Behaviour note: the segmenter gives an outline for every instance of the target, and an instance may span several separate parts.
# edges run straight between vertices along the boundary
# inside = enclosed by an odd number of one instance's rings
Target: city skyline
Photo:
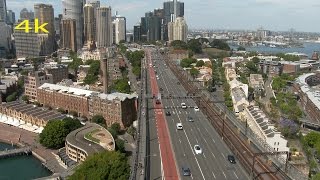
[[[296,29],[298,31],[311,32],[320,32],[320,25],[314,24],[318,15],[317,8],[320,7],[320,2],[313,0],[309,0],[308,3],[296,0],[285,0],[281,1],[271,0],[246,0],[241,2],[228,0],[223,1],[221,0],[204,0],[202,1],[190,0],[185,3],[185,17],[189,25],[190,29],[197,29],[201,28],[206,29],[232,29],[255,30],[261,27],[275,31],[286,31],[292,28]],[[111,6],[113,16],[117,10],[120,15],[127,17],[127,25],[128,29],[133,29],[133,26],[138,22],[145,12],[155,10],[153,9],[162,8],[164,1],[150,2],[143,0],[136,0],[134,1],[124,0],[120,2],[115,0],[111,0],[109,1],[101,1],[101,6]],[[25,1],[19,0],[11,0],[7,2],[7,10],[13,10],[16,14],[17,17],[22,8],[26,8],[29,10],[33,10],[34,4],[39,3],[53,4],[56,18],[62,11],[62,0],[29,0]]]

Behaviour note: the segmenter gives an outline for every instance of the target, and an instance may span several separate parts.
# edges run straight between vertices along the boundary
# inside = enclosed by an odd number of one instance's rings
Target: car
[[[200,146],[199,145],[195,145],[194,148],[195,153],[198,154],[202,154],[202,150]]]
[[[188,116],[187,119],[187,121],[192,122],[194,122],[194,120],[192,116]]]
[[[161,104],[161,102],[158,98],[156,101],[156,104]]]
[[[163,91],[163,88],[161,88],[158,90]]]
[[[178,130],[183,130],[183,128],[182,123],[177,123],[176,126]]]
[[[169,94],[169,97],[172,98],[172,94]]]
[[[170,111],[167,111],[166,114],[166,116],[171,116],[171,115]]]
[[[233,155],[228,155],[227,158],[230,163],[235,164],[236,163],[235,158]]]
[[[182,175],[185,176],[190,176],[191,174],[191,173],[190,169],[186,167],[182,167]]]
[[[181,103],[181,105],[182,109],[186,109],[187,107],[185,103]]]
[[[197,113],[199,110],[198,106],[195,106],[194,109]]]

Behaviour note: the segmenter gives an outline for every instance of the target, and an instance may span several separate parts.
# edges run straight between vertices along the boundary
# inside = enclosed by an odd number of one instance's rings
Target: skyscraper
[[[44,47],[44,53],[47,55],[51,54],[54,50],[54,40],[55,35],[54,20],[54,10],[52,6],[53,5],[45,4],[35,4],[34,7],[35,18],[39,19],[39,24],[49,23],[44,27],[49,31],[48,36],[48,42],[46,42],[46,46],[48,47]]]
[[[84,27],[83,18],[83,7],[85,0],[62,0],[63,8],[63,19],[74,19],[76,22],[76,32],[77,50],[82,48],[83,44],[83,25]]]
[[[134,36],[133,41],[136,42],[140,42],[141,40],[141,26],[142,25],[138,24],[134,26],[134,33],[133,38]]]
[[[100,8],[100,1],[96,1],[98,0],[94,1],[91,1],[90,3],[94,9],[94,16],[93,29],[94,41],[96,41],[96,36],[97,28],[96,17],[97,13],[96,15],[96,10],[99,6]]]
[[[26,19],[30,20],[34,19],[34,12],[30,11],[29,11],[25,8],[23,8],[20,12],[20,19],[22,20],[26,20]]]
[[[94,24],[95,20],[94,13],[94,7],[90,4],[86,4],[84,7],[84,36],[85,42],[90,43],[90,42],[95,41],[95,37]]]
[[[7,11],[6,4],[6,0],[0,0],[0,22],[6,22],[7,20]]]
[[[77,40],[76,33],[76,20],[72,19],[62,19],[61,24],[61,28],[60,26],[61,32],[61,47],[63,48],[67,48],[73,50],[71,51],[76,51],[77,49],[77,43],[76,38]]]
[[[114,18],[116,19],[112,22],[114,22],[114,26],[115,30],[114,29],[115,42],[113,43],[120,44],[118,43],[122,40],[126,40],[126,18],[118,15]]]
[[[111,7],[100,7],[96,9],[96,13],[97,17],[96,16],[97,30],[96,34],[97,38],[96,40],[97,42],[97,46],[98,48],[103,47],[108,47],[112,45],[113,36],[112,33],[112,22],[111,11]]]
[[[174,23],[173,30],[173,40],[178,40],[186,42],[187,40],[187,35],[188,27],[186,22],[184,18],[183,17],[180,17],[176,18],[176,19]]]
[[[15,24],[16,20],[15,17],[15,13],[11,10],[7,10],[7,24],[11,25]]]
[[[163,33],[162,31],[164,40],[169,40],[168,35],[168,23],[170,22],[174,22],[177,17],[184,17],[184,3],[176,0],[172,0],[174,1],[170,1],[164,2],[163,6],[164,12]]]
[[[62,17],[62,14],[59,14],[57,18],[56,16],[54,19],[54,26],[56,35],[58,38],[59,40],[61,30],[60,29]]]

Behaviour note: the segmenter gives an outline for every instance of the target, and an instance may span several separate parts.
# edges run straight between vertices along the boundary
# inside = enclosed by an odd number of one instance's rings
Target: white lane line
[[[216,158],[213,152],[210,153],[212,154],[214,158]]]
[[[216,140],[212,139],[214,143],[216,142],[214,141]]]
[[[198,142],[197,138],[195,138],[197,142],[198,145],[200,143]]]
[[[203,152],[204,157],[206,158],[205,154]]]
[[[191,175],[192,180],[193,178],[192,173]]]
[[[179,137],[179,141],[181,144],[181,139]]]
[[[224,171],[222,171],[224,176],[225,176],[226,180],[227,178],[225,174]]]
[[[208,144],[205,138],[204,141]]]
[[[239,179],[236,173],[234,171],[234,175],[235,175],[237,179]]]
[[[191,131],[194,131],[192,129],[191,127]]]
[[[201,132],[199,127],[197,128],[199,132]]]
[[[222,153],[221,153],[224,158],[225,158],[225,155]]]
[[[207,131],[208,134],[209,132],[207,129],[207,128],[204,129]]]
[[[216,177],[213,171],[212,173],[213,176],[216,180]]]

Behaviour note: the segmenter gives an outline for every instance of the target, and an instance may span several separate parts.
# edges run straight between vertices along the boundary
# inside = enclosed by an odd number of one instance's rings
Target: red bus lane
[[[164,114],[162,108],[162,104],[156,104],[154,100],[153,104],[154,102],[155,111],[154,109],[156,119],[158,138],[160,146],[161,159],[162,161],[164,179],[169,180],[177,180],[179,179],[177,170],[174,158],[173,150],[171,145],[169,133],[167,123],[165,119]],[[156,76],[154,70],[152,66],[148,66],[149,68],[149,72],[151,84],[152,94],[156,95],[157,96],[159,92],[159,89],[157,83]],[[148,54],[148,58],[149,62],[147,63],[151,64],[151,58],[149,52]]]

